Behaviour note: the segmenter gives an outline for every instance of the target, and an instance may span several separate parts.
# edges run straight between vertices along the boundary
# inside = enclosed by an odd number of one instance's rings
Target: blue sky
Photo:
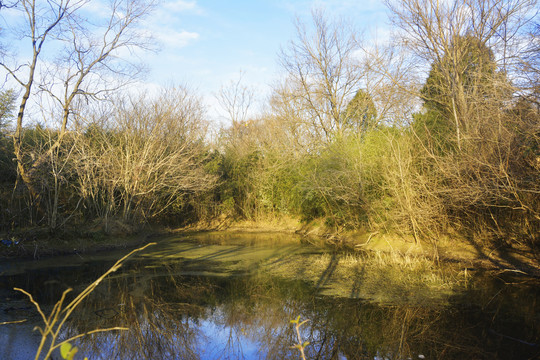
[[[309,24],[311,8],[322,8],[331,16],[343,17],[353,23],[368,39],[378,33],[384,32],[387,20],[385,8],[381,1],[372,0],[364,1],[336,0],[316,1],[268,0],[236,1],[214,0],[164,0],[148,20],[146,25],[153,34],[161,50],[155,54],[145,54],[142,59],[148,64],[150,71],[146,79],[148,84],[164,85],[185,84],[197,90],[204,98],[209,107],[209,114],[214,117],[218,117],[213,96],[223,84],[238,78],[240,71],[244,73],[243,80],[245,84],[254,87],[261,98],[267,93],[271,83],[279,77],[278,54],[279,50],[295,37],[294,19],[297,17]]]
[[[278,62],[279,49],[295,38],[294,19],[298,18],[306,24],[310,23],[312,9],[323,9],[331,17],[343,18],[353,24],[368,40],[376,35],[385,39],[387,26],[386,10],[381,0],[239,0],[161,0],[155,11],[150,14],[140,26],[154,37],[159,52],[136,52],[149,70],[140,86],[151,90],[166,86],[182,85],[192,89],[202,96],[207,107],[210,119],[225,124],[215,97],[221,86],[238,79],[241,71],[244,85],[254,88],[259,101],[263,102],[270,92],[270,86],[281,77]],[[8,33],[3,33],[3,39],[16,53],[15,58],[20,58],[25,63],[29,57],[31,48],[27,38],[10,37]],[[15,30],[23,20],[22,13],[3,7],[0,14],[0,27]],[[107,19],[105,0],[88,0],[85,6],[87,13],[98,18]],[[41,56],[42,62],[54,61],[58,47],[47,46],[47,53]],[[125,56],[132,56],[126,51]]]

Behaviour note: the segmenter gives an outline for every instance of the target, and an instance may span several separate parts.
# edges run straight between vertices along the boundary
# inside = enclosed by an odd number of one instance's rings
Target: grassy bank
[[[440,263],[455,264],[462,269],[483,269],[517,273],[540,277],[540,262],[537,254],[530,249],[523,247],[496,247],[488,243],[460,238],[443,237],[432,241],[422,240],[417,242],[413,236],[394,233],[370,232],[356,230],[341,231],[328,227],[321,221],[302,222],[291,217],[285,217],[259,221],[234,220],[230,218],[222,217],[209,222],[200,222],[190,226],[173,229],[163,226],[137,228],[117,222],[112,223],[106,230],[101,226],[90,224],[86,226],[51,234],[47,229],[35,228],[0,234],[0,258],[32,258],[36,259],[58,255],[94,253],[109,250],[123,248],[129,249],[173,234],[186,235],[202,232],[218,231],[226,234],[269,233],[285,233],[301,235],[306,242],[343,251],[354,256],[368,257],[369,263],[401,269],[408,269],[413,273],[416,267],[437,269]],[[326,259],[312,259],[313,261],[323,263]]]
[[[511,246],[507,244],[497,246],[489,242],[485,242],[480,239],[465,238],[456,234],[452,236],[447,235],[434,239],[422,239],[418,241],[411,235],[395,233],[369,232],[358,230],[343,231],[328,227],[320,220],[305,222],[289,217],[284,217],[259,221],[222,219],[213,222],[199,223],[195,225],[174,230],[173,233],[187,233],[201,231],[220,231],[246,233],[277,232],[282,233],[301,234],[307,241],[319,244],[323,243],[335,248],[358,254],[367,254],[376,258],[385,259],[387,264],[395,263],[399,266],[402,261],[406,263],[420,263],[427,261],[435,265],[442,263],[458,264],[462,269],[481,269],[519,273],[536,277],[540,277],[540,255],[527,246],[516,244]]]

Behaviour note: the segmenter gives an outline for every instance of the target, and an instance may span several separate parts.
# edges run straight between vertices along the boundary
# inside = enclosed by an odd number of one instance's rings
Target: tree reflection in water
[[[313,286],[306,282],[286,280],[262,275],[234,275],[223,277],[186,276],[181,274],[180,266],[170,265],[166,268],[148,268],[133,264],[130,269],[108,280],[85,304],[85,310],[70,327],[70,332],[79,333],[98,327],[125,326],[131,330],[119,333],[98,334],[82,339],[78,346],[90,359],[296,359],[299,355],[296,349],[291,348],[297,341],[294,330],[289,321],[300,315],[302,319],[311,319],[302,328],[302,338],[310,342],[306,349],[306,358],[311,359],[398,359],[417,358],[421,355],[428,359],[464,359],[530,358],[539,355],[540,331],[537,326],[536,299],[539,291],[530,293],[517,305],[515,297],[505,297],[500,292],[494,297],[489,291],[464,294],[462,299],[454,299],[460,306],[441,306],[385,305],[363,302],[359,300],[318,296]]]

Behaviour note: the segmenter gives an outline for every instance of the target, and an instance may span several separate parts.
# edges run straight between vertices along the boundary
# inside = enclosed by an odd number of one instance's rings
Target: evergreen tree
[[[496,85],[501,76],[497,74],[497,67],[493,53],[486,45],[478,39],[471,36],[464,36],[454,39],[451,49],[441,60],[433,63],[427,80],[421,91],[421,96],[427,111],[435,111],[446,117],[452,117],[455,104],[462,100],[471,100],[472,95],[481,97],[475,101],[491,97],[497,93]],[[466,99],[459,99],[460,95]]]
[[[0,130],[2,130],[6,127],[9,120],[13,115],[14,105],[16,98],[14,91],[11,89],[0,91]]]
[[[503,72],[498,71],[493,52],[485,43],[472,36],[459,36],[454,39],[447,53],[439,60],[433,63],[427,80],[420,92],[424,105],[423,113],[415,115],[414,130],[424,139],[429,139],[432,148],[446,151],[455,146],[461,150],[461,140],[487,124],[486,115],[496,109],[500,109],[505,99],[509,98],[508,90],[510,87]]]
[[[377,112],[373,100],[368,92],[360,88],[348,104],[342,116],[343,126],[346,129],[353,129],[360,133],[364,133],[369,129],[375,127],[377,120]]]

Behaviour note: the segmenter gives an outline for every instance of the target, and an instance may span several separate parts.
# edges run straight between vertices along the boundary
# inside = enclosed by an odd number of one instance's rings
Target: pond
[[[310,343],[305,347],[306,359],[531,359],[540,357],[540,286],[537,280],[506,273],[495,274],[472,269],[465,270],[446,266],[442,269],[426,261],[405,256],[361,255],[333,250],[292,235],[263,234],[205,233],[164,239],[126,261],[122,268],[103,281],[75,312],[60,334],[64,338],[97,329],[121,326],[129,330],[103,332],[86,336],[74,342],[80,351],[76,358],[103,359],[300,359],[300,351],[293,346],[299,342],[293,319],[309,320],[298,329],[301,341]],[[0,359],[31,359],[41,338],[33,328],[42,324],[39,314],[23,294],[13,291],[14,286],[29,291],[47,314],[68,286],[77,294],[107,270],[126,250],[93,255],[77,255],[34,261],[8,261],[0,265],[0,322],[27,319],[24,323],[0,325]]]

